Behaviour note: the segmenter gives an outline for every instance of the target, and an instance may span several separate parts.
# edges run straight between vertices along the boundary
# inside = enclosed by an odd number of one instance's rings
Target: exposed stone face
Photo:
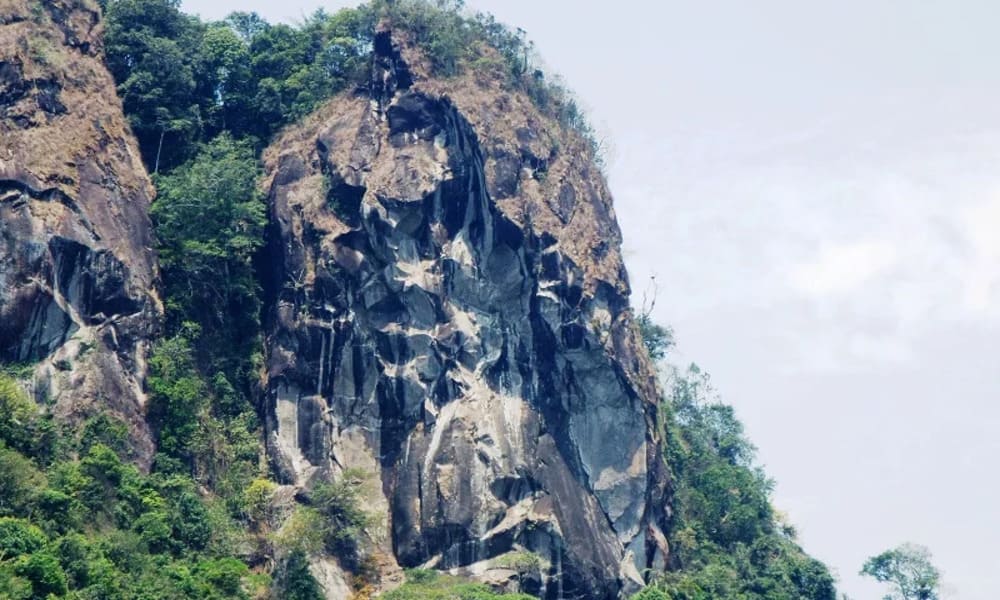
[[[376,41],[376,67],[370,94],[343,95],[279,138],[265,154],[272,223],[264,279],[268,295],[266,391],[269,456],[287,483],[308,486],[316,477],[334,477],[342,468],[361,467],[381,481],[381,495],[370,506],[387,514],[388,536],[383,548],[405,567],[428,566],[482,576],[498,557],[515,550],[529,550],[540,556],[545,572],[541,591],[546,598],[615,598],[637,586],[644,568],[662,565],[667,550],[662,533],[666,482],[656,424],[655,379],[631,318],[618,229],[605,184],[579,137],[542,116],[523,93],[502,88],[501,78],[466,76],[442,82],[425,77],[420,56],[384,31]]]
[[[138,463],[147,465],[153,451],[152,438],[142,414],[144,398],[141,386],[148,341],[156,330],[161,308],[153,290],[156,274],[148,210],[153,190],[123,116],[113,81],[101,62],[99,9],[84,0],[0,0],[0,233],[0,362],[37,363],[33,388],[38,399],[53,402],[58,416],[78,419],[105,409],[130,422]]]

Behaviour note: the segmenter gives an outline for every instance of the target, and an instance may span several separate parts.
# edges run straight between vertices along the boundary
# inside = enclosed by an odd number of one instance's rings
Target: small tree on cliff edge
[[[930,563],[931,555],[927,548],[911,544],[905,544],[868,559],[861,570],[861,574],[873,577],[879,582],[891,584],[895,589],[892,594],[885,596],[885,600],[938,600],[939,570]]]

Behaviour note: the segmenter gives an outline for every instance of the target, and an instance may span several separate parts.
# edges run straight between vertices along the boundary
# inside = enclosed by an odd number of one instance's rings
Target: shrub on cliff
[[[323,518],[323,529],[324,541],[329,551],[343,560],[356,563],[359,559],[359,539],[366,529],[373,527],[376,523],[375,517],[364,508],[364,501],[367,490],[369,477],[364,471],[357,469],[347,469],[332,482],[320,484],[312,491],[310,500]]]
[[[407,580],[405,584],[383,596],[384,600],[491,600],[495,599],[508,600],[535,600],[533,596],[525,594],[506,594],[493,591],[487,586],[482,584],[470,583],[459,578],[439,574],[432,571],[416,569],[407,572]]]

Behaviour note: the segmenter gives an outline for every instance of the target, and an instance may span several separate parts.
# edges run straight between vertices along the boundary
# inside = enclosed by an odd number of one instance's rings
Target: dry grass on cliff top
[[[515,195],[493,198],[502,212],[520,227],[550,233],[559,240],[561,250],[585,272],[584,286],[591,292],[603,281],[627,296],[629,290],[620,252],[621,236],[614,213],[612,198],[595,154],[593,142],[577,128],[560,121],[556,115],[541,109],[520,80],[512,76],[503,58],[491,47],[483,42],[455,75],[445,77],[434,75],[426,55],[405,30],[392,30],[393,41],[413,78],[412,91],[451,102],[473,127],[483,154],[488,185],[495,188],[498,161],[510,158],[522,161]],[[317,160],[315,149],[316,132],[356,125],[367,102],[353,89],[337,95],[301,121],[283,130],[264,153],[265,175],[262,185],[269,190],[282,156],[296,154],[309,165]],[[349,165],[350,146],[330,148],[330,160],[335,164]],[[560,194],[576,199],[569,214],[560,215],[557,207]],[[544,169],[529,168],[530,161],[544,165]],[[552,103],[567,101],[556,97]],[[379,27],[389,28],[384,21]]]
[[[58,101],[67,108],[63,114],[46,113],[38,104],[36,95],[30,92],[7,110],[7,117],[0,122],[0,171],[6,175],[15,170],[30,186],[57,187],[73,198],[79,190],[78,164],[85,160],[95,160],[105,163],[106,170],[118,174],[120,186],[149,198],[153,194],[116,94],[114,81],[101,62],[100,47],[102,28],[98,20],[99,10],[91,0],[46,0],[48,7],[36,0],[0,0],[0,16],[6,24],[0,29],[0,60],[22,66],[24,82],[35,87],[41,82],[51,82],[59,87]],[[67,44],[68,33],[87,46],[88,53]],[[66,21],[55,24],[48,10],[64,11]],[[22,128],[10,118],[13,113],[27,118],[28,126]]]

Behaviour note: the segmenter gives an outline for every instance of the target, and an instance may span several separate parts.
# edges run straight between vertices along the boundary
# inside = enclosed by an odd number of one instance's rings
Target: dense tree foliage
[[[206,23],[180,12],[178,0],[108,0],[106,11],[106,57],[148,166],[155,171],[177,167],[196,153],[198,143],[224,132],[251,140],[258,149],[279,126],[308,113],[322,100],[352,84],[364,80],[376,13],[371,7],[341,10],[333,16],[319,10],[297,27],[269,24],[253,13],[235,13],[224,21]]]
[[[223,133],[204,145],[191,161],[156,179],[159,194],[151,210],[158,238],[167,313],[167,337],[157,345],[150,360],[148,417],[158,435],[157,468],[166,472],[185,472],[216,493],[232,500],[258,474],[259,436],[257,416],[251,399],[260,346],[260,293],[252,259],[262,244],[265,219],[263,202],[257,187],[257,165],[252,147]]]
[[[319,11],[298,27],[268,24],[254,14],[236,13],[223,22],[205,23],[180,11],[179,0],[109,0],[106,4],[106,56],[147,165],[154,171],[173,168],[193,156],[199,142],[226,131],[238,138],[249,138],[259,147],[276,128],[309,112],[320,101],[361,78],[374,26],[372,9],[344,9],[333,16]]]
[[[940,571],[932,564],[929,549],[911,544],[905,544],[867,559],[860,574],[872,577],[880,582],[890,584],[893,589],[892,593],[886,596],[884,600],[937,600]]]
[[[795,542],[793,529],[782,522],[770,504],[771,483],[754,463],[755,449],[748,441],[732,408],[717,400],[707,374],[693,364],[685,370],[662,364],[666,396],[660,407],[666,442],[666,458],[672,474],[672,516],[668,535],[671,545],[671,571],[656,577],[651,586],[634,596],[634,600],[781,600],[789,598],[809,598],[813,600],[834,600],[836,596],[833,579],[824,565],[806,555]],[[644,339],[653,357],[662,358],[674,343],[669,329],[654,325],[646,314],[639,324]]]
[[[586,136],[597,153],[600,145],[571,94],[556,81],[547,80],[523,31],[510,29],[488,14],[467,12],[461,0],[377,0],[332,14],[319,10],[296,26],[268,23],[254,13],[234,13],[221,22],[204,22],[180,12],[178,0],[107,0],[106,54],[128,117],[139,140],[144,159],[152,171],[171,170],[194,156],[200,143],[226,132],[260,149],[278,128],[309,113],[322,101],[345,89],[369,87],[375,25],[382,17],[407,30],[428,59],[434,73],[445,78],[471,68],[489,71],[526,91],[542,110]]]
[[[262,245],[265,222],[265,207],[257,186],[258,169],[252,148],[223,134],[204,146],[192,161],[157,179],[158,195],[151,212],[159,243],[159,257],[163,276],[169,333],[196,333],[200,352],[198,358],[208,371],[220,371],[237,383],[249,375],[246,359],[257,348],[260,305],[259,285],[252,264],[254,255]]]
[[[10,411],[0,411],[0,546],[0,597],[25,600],[58,597],[116,600],[155,598],[198,599],[248,598],[260,588],[266,589],[267,578],[253,575],[245,562],[234,555],[235,541],[244,538],[243,528],[219,499],[203,497],[192,478],[162,473],[143,475],[128,461],[125,425],[103,414],[90,419],[77,432],[63,428],[50,436],[55,442],[48,451],[35,455],[36,447],[24,446],[19,430],[32,430],[47,422],[11,376],[0,374],[0,399]]]
[[[105,48],[108,66],[118,83],[118,91],[147,164],[155,171],[161,166],[177,164],[188,157],[193,144],[200,138],[203,126],[197,93],[201,73],[197,51],[205,28],[197,19],[183,14],[179,10],[180,0],[112,0],[106,8]]]

